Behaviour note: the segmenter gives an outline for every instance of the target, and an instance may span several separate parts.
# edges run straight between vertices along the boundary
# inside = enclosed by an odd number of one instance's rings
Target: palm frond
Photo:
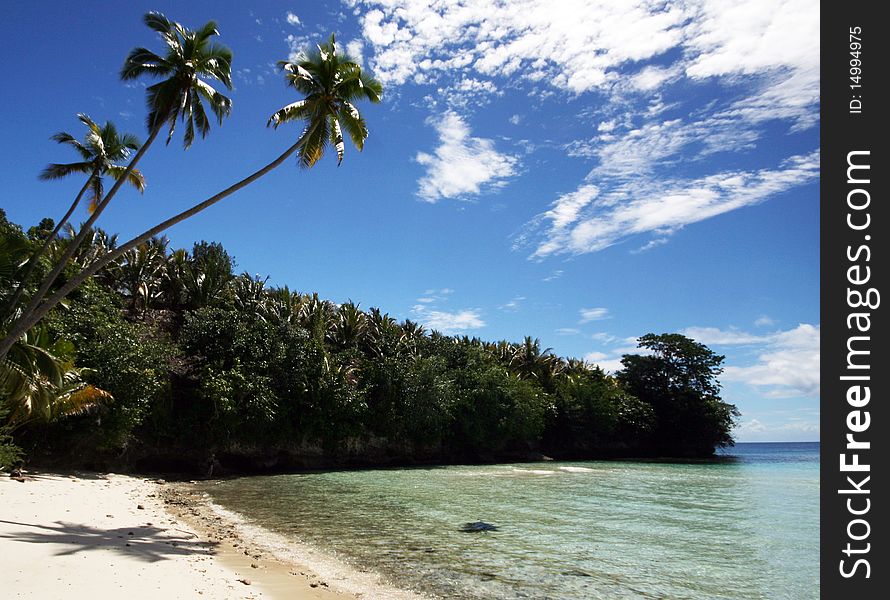
[[[338,167],[342,162],[345,150],[345,146],[341,128],[338,120],[335,115],[331,115],[328,119],[330,127],[330,142],[334,147],[338,157]]]
[[[347,101],[344,101],[338,111],[337,115],[353,143],[360,152],[363,148],[364,142],[368,135],[367,127],[365,122],[357,108]]]
[[[127,182],[134,187],[140,192],[144,192],[145,186],[145,179],[141,172],[136,169],[132,169],[128,175]],[[126,171],[126,167],[119,165],[113,165],[107,168],[107,173],[115,179],[119,179]]]
[[[104,196],[104,186],[102,177],[97,174],[93,176],[90,187],[91,194],[89,199],[88,210],[90,214],[93,214]]]
[[[52,163],[42,170],[38,177],[42,180],[51,180],[64,178],[75,173],[87,174],[92,172],[94,167],[90,162],[79,162],[77,163],[70,163],[64,164]]]
[[[144,75],[159,77],[165,76],[171,74],[173,70],[172,66],[168,61],[149,50],[142,47],[138,47],[131,51],[127,57],[121,70],[120,75],[121,79],[126,80],[134,79]]]
[[[275,112],[268,120],[267,125],[276,128],[283,123],[292,121],[305,119],[309,114],[309,108],[311,104],[309,100],[300,100],[284,107]]]

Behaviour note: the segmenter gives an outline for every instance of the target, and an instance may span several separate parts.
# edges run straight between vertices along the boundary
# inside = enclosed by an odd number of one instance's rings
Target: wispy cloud
[[[511,300],[504,304],[499,307],[502,310],[513,312],[517,311],[520,307],[523,301],[527,298],[523,296],[514,296]]]
[[[527,228],[542,237],[532,255],[536,260],[559,253],[578,254],[598,251],[634,235],[652,233],[634,251],[645,251],[668,242],[671,233],[689,224],[768,199],[781,192],[816,179],[818,154],[765,158],[760,164],[728,162],[708,174],[704,159],[712,155],[750,152],[761,142],[767,123],[785,122],[788,134],[815,126],[819,112],[819,4],[814,0],[698,0],[682,3],[563,0],[556,11],[547,0],[518,0],[514,2],[419,3],[411,0],[349,0],[358,15],[374,71],[387,85],[435,85],[436,111],[445,108],[467,114],[499,94],[502,86],[525,87],[535,99],[593,97],[597,106],[575,140],[564,144],[568,155],[592,162],[587,178],[559,198]],[[427,201],[478,193],[485,183],[501,184],[516,171],[516,158],[466,143],[455,148],[482,150],[480,165],[461,159],[469,178],[445,177],[445,155],[421,153],[418,157],[428,169],[418,194]],[[693,177],[681,174],[690,161],[705,164]],[[462,173],[457,166],[448,175]]]
[[[607,308],[600,307],[596,308],[583,308],[579,311],[581,318],[579,322],[582,324],[607,318],[609,316],[609,312]]]
[[[663,238],[686,226],[730,211],[760,203],[770,197],[802,184],[816,180],[819,173],[819,153],[814,152],[808,155],[795,156],[787,160],[777,169],[764,169],[756,171],[728,171],[690,181],[649,179],[639,182],[629,182],[605,195],[598,195],[596,188],[586,185],[557,199],[549,210],[537,217],[535,224],[547,224],[546,233],[531,257],[540,258],[559,253],[577,254],[602,250],[633,236],[648,234]]]
[[[287,23],[291,25],[297,26],[301,26],[302,22],[298,16],[292,12],[288,11],[285,18]]]
[[[416,161],[427,168],[426,174],[419,180],[418,197],[427,202],[433,203],[445,198],[461,198],[482,193],[487,190],[499,188],[506,184],[508,178],[515,174],[518,163],[517,157],[496,151],[492,140],[471,136],[469,127],[461,116],[453,112],[447,112],[434,125],[439,135],[440,144],[432,154],[421,152],[416,155]]]
[[[411,312],[414,319],[431,329],[447,334],[459,333],[484,327],[486,323],[482,318],[480,309],[463,309],[453,310],[443,308],[439,305],[447,304],[454,293],[453,288],[427,288],[421,296],[416,299],[417,304],[413,306]]]
[[[755,335],[736,329],[730,329],[726,330],[714,327],[689,327],[681,331],[682,334],[700,343],[707,345],[740,345],[763,344],[773,339],[766,335]]]

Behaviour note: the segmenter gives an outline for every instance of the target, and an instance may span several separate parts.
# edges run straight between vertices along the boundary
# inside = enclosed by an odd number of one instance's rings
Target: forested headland
[[[704,457],[730,442],[736,408],[720,400],[718,379],[723,357],[679,333],[640,337],[641,354],[624,356],[622,369],[612,375],[582,360],[558,357],[532,337],[513,342],[444,335],[409,320],[399,321],[377,307],[365,310],[351,301],[338,304],[312,294],[267,285],[265,279],[237,272],[234,258],[218,243],[201,242],[188,249],[171,249],[166,238],[156,237],[111,262],[79,288],[13,351],[3,364],[4,457],[15,463],[16,445],[37,463],[93,468],[174,471],[198,474],[331,467],[519,460],[539,458]],[[3,301],[15,287],[15,266],[41,245],[55,225],[49,218],[25,231],[0,215]],[[66,271],[74,274],[116,247],[116,236],[94,228]],[[62,253],[74,230],[52,242],[48,257]]]
[[[211,473],[341,466],[493,461],[536,458],[655,457],[702,457],[732,442],[731,431],[739,411],[719,398],[723,357],[681,334],[650,334],[639,338],[640,354],[624,356],[622,369],[612,375],[582,360],[558,357],[531,335],[520,341],[491,341],[443,334],[350,301],[337,303],[237,271],[235,260],[219,243],[203,241],[185,249],[172,249],[163,232],[241,190],[290,160],[310,169],[330,150],[342,162],[348,140],[361,152],[369,129],[357,105],[382,102],[384,86],[343,50],[334,37],[278,63],[287,86],[298,98],[267,117],[269,127],[299,125],[284,151],[265,166],[124,242],[95,224],[123,186],[145,190],[145,177],[136,167],[160,135],[169,141],[181,130],[184,149],[209,135],[212,119],[220,127],[232,111],[232,101],[217,88],[232,89],[232,50],[215,40],[219,34],[215,21],[193,30],[154,11],[142,17],[161,53],[139,45],[128,54],[119,75],[123,81],[146,80],[146,141],[79,113],[85,137],[59,132],[50,138],[77,154],[77,162],[50,163],[38,176],[46,181],[85,175],[82,186],[62,218],[18,226],[0,208],[0,468],[15,466],[25,460],[67,466]],[[73,224],[86,205],[87,219],[75,228]]]

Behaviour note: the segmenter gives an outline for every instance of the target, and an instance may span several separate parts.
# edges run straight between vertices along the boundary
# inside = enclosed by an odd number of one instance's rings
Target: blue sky
[[[296,99],[273,64],[335,32],[338,40],[385,84],[385,102],[361,108],[372,132],[361,154],[349,146],[342,167],[330,156],[309,172],[289,163],[221,204],[167,232],[174,247],[187,247],[199,239],[220,241],[235,256],[240,270],[271,276],[271,283],[372,306],[449,333],[514,340],[530,334],[561,355],[584,357],[611,370],[643,333],[682,332],[726,355],[723,396],[743,411],[738,440],[818,440],[819,348],[819,4],[813,0],[705,2],[477,1],[424,3],[410,0],[287,2],[84,2],[78,4],[9,2],[0,30],[0,59],[6,78],[0,104],[3,114],[3,206],[12,220],[26,225],[62,213],[83,182],[39,182],[36,175],[47,163],[77,160],[48,137],[61,129],[81,137],[78,111],[144,137],[144,85],[119,82],[117,73],[130,48],[143,45],[160,52],[160,41],[141,23],[141,14],[155,9],[193,29],[213,18],[234,55],[233,115],[185,153],[178,140],[154,146],[139,165],[149,184],[144,196],[129,190],[119,195],[99,223],[125,240],[268,163],[295,140],[300,127],[265,128],[270,113]]]

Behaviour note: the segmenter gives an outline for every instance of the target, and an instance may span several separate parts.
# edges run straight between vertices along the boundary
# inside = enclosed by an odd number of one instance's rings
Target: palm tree
[[[63,340],[52,340],[44,327],[38,326],[28,331],[26,335],[14,345],[8,356],[0,361],[0,401],[4,402],[3,410],[7,415],[7,424],[15,428],[32,421],[49,422],[61,417],[84,413],[102,402],[112,400],[110,394],[84,382],[83,377],[90,371],[76,368],[73,363],[74,349],[70,342]]]
[[[306,299],[300,292],[292,291],[286,286],[269,290],[260,309],[260,315],[263,320],[278,325],[293,324],[298,322],[301,317]]]
[[[159,34],[168,49],[163,57],[145,48],[136,48],[129,54],[121,71],[121,79],[128,80],[146,76],[165,79],[147,88],[148,118],[149,136],[105,197],[95,204],[95,208],[78,235],[74,238],[62,259],[48,275],[0,344],[0,359],[5,356],[14,342],[19,338],[64,296],[52,301],[43,302],[49,290],[96,221],[165,125],[169,125],[168,144],[172,136],[177,120],[186,122],[184,144],[187,149],[194,139],[196,127],[204,138],[211,128],[202,102],[207,102],[219,123],[231,112],[231,101],[206,82],[205,78],[216,79],[231,89],[231,51],[224,46],[211,43],[211,38],[218,34],[216,24],[212,20],[196,31],[192,31],[156,12],[150,12],[144,16],[144,23]],[[161,232],[159,230],[123,249],[121,254],[135,247]],[[86,279],[87,273],[77,284]]]
[[[257,276],[253,276],[246,272],[244,272],[232,281],[232,291],[234,298],[234,305],[239,312],[245,315],[260,316],[264,302],[267,296],[265,287],[268,277],[261,279]]]
[[[140,300],[142,301],[143,316],[148,309],[152,301],[160,297],[166,263],[169,240],[165,237],[156,237],[126,253],[120,269],[120,284],[124,291],[130,298],[130,309],[135,311]]]
[[[342,160],[344,149],[342,131],[345,129],[360,151],[368,134],[366,123],[353,103],[362,98],[375,103],[381,101],[382,85],[363,71],[357,63],[346,55],[338,53],[333,35],[329,42],[318,46],[318,51],[307,52],[295,61],[281,63],[289,85],[306,97],[275,112],[269,120],[269,125],[277,126],[289,121],[306,121],[306,127],[293,145],[269,164],[219,193],[140,234],[95,264],[74,276],[12,330],[0,346],[0,358],[4,355],[10,345],[68,294],[99,269],[125,252],[182,221],[202,211],[259,179],[279,166],[290,156],[297,152],[300,165],[306,168],[313,166],[322,156],[328,144],[333,144],[337,152],[338,160]]]
[[[68,212],[58,224],[56,233],[65,224],[85,193],[90,190],[90,212],[94,211],[104,194],[104,185],[102,176],[108,174],[119,180],[128,168],[114,163],[127,159],[133,151],[137,151],[141,147],[137,137],[131,134],[119,134],[114,124],[108,121],[101,127],[85,114],[77,114],[78,118],[89,130],[82,143],[65,131],[56,134],[50,138],[61,144],[71,145],[83,160],[78,162],[61,164],[55,163],[48,165],[39,176],[41,180],[52,180],[64,178],[75,173],[87,174],[87,180]],[[145,179],[137,169],[131,169],[126,182],[142,192],[145,186]]]
[[[312,338],[323,342],[327,333],[331,327],[335,310],[333,303],[327,300],[320,299],[317,292],[310,295],[302,305],[302,309],[299,316],[300,325],[307,330]]]
[[[512,365],[515,372],[523,379],[537,379],[546,390],[551,389],[553,380],[562,370],[562,362],[560,358],[552,353],[552,348],[541,349],[540,340],[526,336],[521,344],[514,353]]]
[[[133,134],[119,134],[114,124],[108,121],[101,127],[85,114],[78,114],[78,119],[87,127],[88,131],[82,143],[69,133],[61,132],[51,137],[57,143],[70,145],[79,154],[82,160],[74,163],[52,163],[43,170],[39,177],[43,180],[52,180],[65,178],[73,174],[86,174],[87,179],[66,213],[47,237],[41,247],[30,256],[16,290],[4,312],[10,312],[19,300],[30,277],[40,258],[47,250],[67,223],[84,196],[89,192],[90,212],[94,212],[98,204],[102,200],[104,187],[103,176],[107,174],[118,180],[126,174],[126,181],[142,193],[145,187],[144,177],[137,169],[128,169],[116,163],[128,158],[132,151],[137,151],[141,145]]]
[[[132,80],[145,76],[165,79],[147,88],[147,101],[149,112],[146,123],[149,131],[156,132],[169,123],[167,143],[171,140],[178,120],[187,123],[183,139],[186,149],[192,144],[197,129],[203,139],[211,129],[203,102],[207,103],[221,126],[223,119],[231,112],[231,100],[217,91],[201,77],[209,77],[222,82],[228,89],[232,89],[231,74],[232,53],[227,47],[211,43],[211,38],[219,33],[215,22],[210,21],[198,30],[192,31],[156,12],[150,12],[144,16],[144,23],[159,34],[167,47],[166,56],[161,56],[143,47],[132,49],[120,73],[122,80]]]
[[[365,314],[360,310],[358,305],[350,300],[337,308],[336,317],[328,335],[330,342],[340,351],[357,345],[364,337],[367,327],[367,319]]]
[[[219,298],[223,293],[232,279],[233,261],[221,244],[215,242],[209,243],[203,241],[194,245],[191,256],[186,263],[182,279],[184,295],[184,300],[190,308],[200,308],[208,305]]]

